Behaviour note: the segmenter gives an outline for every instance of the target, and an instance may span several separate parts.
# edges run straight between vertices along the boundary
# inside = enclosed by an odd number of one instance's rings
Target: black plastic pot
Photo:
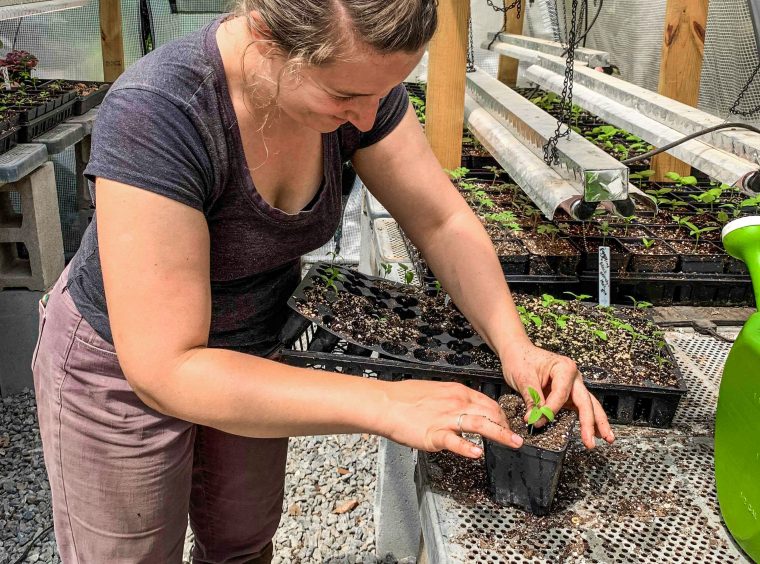
[[[502,505],[516,505],[536,515],[548,515],[559,481],[560,472],[567,448],[567,442],[561,451],[554,451],[537,448],[529,445],[524,445],[519,449],[512,449],[484,438],[484,445],[488,490],[493,501]]]
[[[498,257],[503,271],[505,275],[525,275],[528,271],[530,257],[528,252],[524,247],[522,243],[519,239],[504,239],[512,244],[517,246],[520,250],[513,254],[507,254],[500,251],[498,247],[500,240],[495,240],[494,244],[497,248]]]
[[[22,121],[19,131],[19,141],[23,143],[31,142],[35,138],[43,134],[72,116],[74,101],[73,99],[53,111],[39,115],[34,119],[25,123]]]
[[[611,237],[572,237],[571,240],[575,246],[582,250],[580,265],[581,272],[598,272],[599,253],[598,250],[600,246],[606,246],[610,247],[610,271],[615,272],[624,271],[631,256],[616,239]]]
[[[523,237],[523,241],[530,254],[529,274],[534,275],[555,275],[572,276],[577,274],[578,265],[580,260],[580,253],[568,239],[564,239],[570,247],[566,254],[541,254],[542,250],[535,244],[533,239],[529,237]]]
[[[74,115],[82,115],[101,103],[108,91],[111,85],[110,83],[103,83],[98,90],[84,97],[77,97],[74,107]],[[94,84],[89,82],[85,84]]]
[[[676,271],[678,264],[678,257],[673,250],[664,243],[660,241],[656,243],[663,251],[659,254],[645,254],[640,251],[644,248],[640,240],[619,239],[623,246],[631,255],[628,269],[633,272],[655,273],[672,272]]]
[[[707,242],[700,242],[698,247],[709,249],[709,254],[699,253],[683,253],[679,254],[680,262],[680,271],[686,273],[723,273],[725,266],[725,255],[718,247]],[[684,240],[691,247],[694,245],[693,240]],[[681,244],[683,241],[674,241]],[[666,244],[671,241],[665,240]]]

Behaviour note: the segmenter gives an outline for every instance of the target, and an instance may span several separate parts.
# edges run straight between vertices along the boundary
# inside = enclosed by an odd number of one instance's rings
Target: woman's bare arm
[[[594,436],[600,436],[611,442],[614,438],[605,414],[598,402],[586,389],[574,361],[533,346],[527,336],[517,312],[491,241],[482,225],[443,171],[428,144],[410,106],[401,123],[385,138],[370,147],[358,151],[352,160],[360,177],[397,220],[413,242],[423,253],[432,269],[461,311],[500,357],[507,382],[523,396],[527,403],[531,402],[528,387],[537,389],[547,405],[556,411],[568,402],[578,409],[583,443],[590,448],[594,446]]]
[[[206,347],[211,317],[209,270],[209,234],[204,216],[194,209],[154,193],[100,178],[97,182],[98,204],[98,235],[109,318],[119,361],[132,388],[146,404],[165,414],[244,436],[271,437],[350,432],[374,432],[415,447],[430,450],[447,449],[474,457],[471,445],[456,435],[456,419],[459,413],[484,415],[472,419],[473,430],[505,444],[517,445],[496,402],[461,385],[426,382],[391,383],[293,367],[242,353]]]

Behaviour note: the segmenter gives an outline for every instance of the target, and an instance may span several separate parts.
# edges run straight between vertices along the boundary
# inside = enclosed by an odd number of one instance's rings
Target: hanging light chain
[[[564,80],[560,103],[560,117],[558,118],[557,127],[553,135],[546,143],[543,147],[544,155],[544,159],[547,164],[558,164],[558,155],[557,144],[560,138],[569,137],[571,129],[570,123],[572,104],[572,93],[574,77],[574,61],[577,26],[578,4],[578,0],[572,0],[571,10],[572,10],[570,26],[568,30],[568,43],[566,64]]]

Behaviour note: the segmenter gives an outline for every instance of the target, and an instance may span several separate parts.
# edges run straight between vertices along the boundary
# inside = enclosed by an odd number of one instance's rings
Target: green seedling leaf
[[[542,406],[540,409],[540,414],[546,417],[549,422],[553,422],[554,421],[555,415],[552,409],[546,406]]]
[[[528,392],[535,407],[541,404],[541,398],[539,392],[533,388],[532,387],[528,387]]]
[[[671,171],[666,173],[665,172],[665,177],[677,182],[681,179],[681,177],[678,173]]]
[[[528,417],[527,424],[531,426],[533,425],[541,418],[542,414],[541,409],[535,407],[531,409]]]

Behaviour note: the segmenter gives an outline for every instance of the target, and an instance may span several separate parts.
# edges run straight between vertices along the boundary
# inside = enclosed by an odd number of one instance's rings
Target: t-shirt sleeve
[[[391,90],[387,96],[381,100],[373,127],[370,131],[360,133],[359,148],[365,148],[380,141],[392,131],[400,122],[406,113],[409,103],[408,96],[405,88],[401,83]]]
[[[91,156],[85,171],[86,177],[92,181],[98,176],[160,194],[202,211],[213,186],[213,169],[203,141],[188,115],[177,105],[159,94],[144,89],[124,88],[109,93],[100,108],[93,128]]]

